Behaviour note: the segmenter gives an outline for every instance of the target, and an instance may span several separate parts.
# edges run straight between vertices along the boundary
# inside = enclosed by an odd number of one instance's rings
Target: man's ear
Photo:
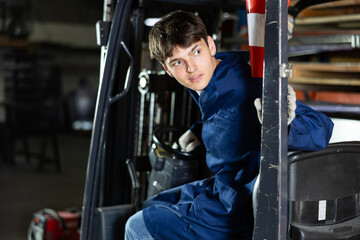
[[[208,44],[209,48],[210,51],[212,56],[214,56],[216,53],[216,45],[212,37],[210,36],[208,36],[207,39]]]
[[[165,64],[161,63],[162,66],[167,73],[170,77],[174,77],[173,76],[166,66]]]

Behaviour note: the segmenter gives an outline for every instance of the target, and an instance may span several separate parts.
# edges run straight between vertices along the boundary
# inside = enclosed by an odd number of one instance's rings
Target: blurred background
[[[0,198],[0,211],[2,215],[0,222],[0,239],[8,240],[26,239],[28,227],[34,213],[44,208],[61,209],[72,207],[81,209],[86,173],[86,167],[90,143],[92,123],[99,78],[100,49],[96,44],[95,23],[102,18],[103,0],[65,0],[61,1],[45,0],[0,0]]]

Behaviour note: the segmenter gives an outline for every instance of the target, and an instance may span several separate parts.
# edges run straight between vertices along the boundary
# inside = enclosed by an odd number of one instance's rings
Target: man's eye
[[[199,55],[200,54],[200,50],[196,50],[194,53],[194,55]]]
[[[178,66],[183,62],[180,60],[176,61],[173,63],[173,66]]]

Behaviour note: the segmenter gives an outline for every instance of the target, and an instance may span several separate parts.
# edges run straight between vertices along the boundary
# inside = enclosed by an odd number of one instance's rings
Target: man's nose
[[[197,65],[196,64],[192,62],[188,62],[187,65],[187,72],[191,73],[195,71],[197,69]]]

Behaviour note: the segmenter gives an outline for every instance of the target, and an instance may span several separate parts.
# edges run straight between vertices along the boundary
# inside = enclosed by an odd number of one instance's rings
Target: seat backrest
[[[360,141],[354,141],[352,142],[341,142],[329,144],[327,148],[323,150],[314,152],[304,151],[292,152],[288,157],[289,165],[288,169],[289,189],[288,195],[289,203],[289,239],[299,239],[303,240],[308,239],[360,239],[360,227],[356,227],[360,221]],[[256,217],[257,204],[257,196],[259,181],[259,176],[254,186],[253,197],[253,201],[254,217]]]
[[[97,227],[94,234],[94,239],[108,240],[123,239],[124,235],[125,225],[128,218],[133,215],[136,211],[135,204],[126,204],[122,205],[104,207],[96,208],[95,222],[96,220]]]
[[[311,152],[297,152],[289,155],[289,166],[288,170],[289,182],[289,218],[290,228],[298,237],[290,239],[313,239],[305,237],[317,234],[317,239],[339,239],[333,234],[331,238],[321,236],[340,228],[338,224],[344,224],[341,228],[347,230],[348,233],[343,233],[342,239],[348,239],[345,234],[360,236],[360,229],[351,229],[346,225],[346,221],[357,218],[360,214],[360,146],[360,142],[340,142],[331,144],[325,149],[321,151]]]

